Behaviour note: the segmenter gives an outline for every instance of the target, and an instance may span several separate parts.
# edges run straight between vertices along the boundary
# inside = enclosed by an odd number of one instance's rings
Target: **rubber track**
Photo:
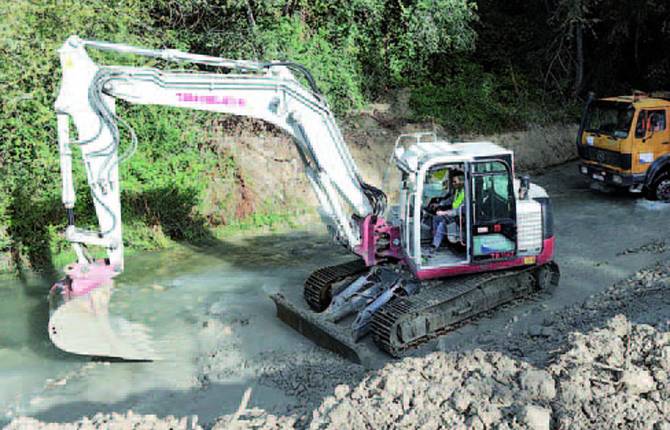
[[[330,303],[330,296],[329,291],[333,283],[338,282],[350,276],[360,273],[365,272],[368,268],[362,259],[360,259],[336,265],[320,268],[313,272],[306,280],[304,286],[304,297],[310,308],[317,312],[321,312],[327,308]]]
[[[420,345],[455,328],[471,319],[476,315],[492,309],[497,306],[481,310],[460,320],[446,326],[438,328],[399,347],[393,345],[391,339],[392,331],[397,329],[399,323],[406,318],[414,316],[424,317],[431,309],[445,304],[479,288],[492,281],[519,276],[540,269],[537,267],[532,267],[527,269],[485,273],[446,281],[441,281],[436,285],[428,285],[419,293],[412,296],[396,298],[385,305],[376,312],[372,320],[371,324],[374,341],[383,350],[394,356],[399,356],[402,352]],[[553,286],[558,283],[558,271],[550,280]],[[521,297],[511,296],[508,301],[516,299]]]

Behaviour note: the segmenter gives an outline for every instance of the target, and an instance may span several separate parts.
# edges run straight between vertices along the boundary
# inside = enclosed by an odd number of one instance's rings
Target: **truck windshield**
[[[599,134],[606,134],[616,138],[627,138],[634,114],[634,109],[632,105],[627,103],[598,101],[589,106],[585,130]]]

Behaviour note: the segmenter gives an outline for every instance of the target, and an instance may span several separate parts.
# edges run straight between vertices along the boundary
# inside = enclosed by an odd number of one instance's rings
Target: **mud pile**
[[[631,324],[623,315],[611,319],[605,328],[593,331],[587,335],[575,334],[571,349],[564,354],[549,368],[552,375],[559,383],[559,392],[553,404],[554,418],[559,428],[575,428],[586,426],[598,428],[670,429],[670,382],[668,376],[670,369],[670,331],[660,332],[653,327],[645,324]]]
[[[573,333],[567,352],[558,356],[545,371],[500,352],[478,350],[455,353],[437,352],[421,358],[410,358],[388,366],[368,377],[354,389],[343,384],[314,411],[310,428],[316,429],[355,428],[435,428],[509,429],[591,428],[670,429],[670,331],[660,331],[649,325],[631,323],[624,315],[618,315],[601,328],[585,334]]]
[[[447,428],[521,428],[517,424],[527,423],[534,428],[548,428],[551,417],[549,403],[556,395],[556,387],[553,379],[547,372],[534,369],[529,365],[515,361],[500,353],[476,350],[468,353],[434,353],[422,358],[409,358],[389,366],[369,377],[352,390],[343,385],[336,388],[335,395],[327,398],[314,413],[310,428],[342,428],[348,423],[354,428],[424,428],[428,429]]]

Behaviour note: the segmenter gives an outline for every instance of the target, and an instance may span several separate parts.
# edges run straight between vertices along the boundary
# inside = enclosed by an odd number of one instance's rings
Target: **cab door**
[[[668,128],[668,112],[666,108],[653,108],[649,109],[643,109],[639,111],[635,129],[635,138],[633,152],[633,171],[636,173],[644,173],[651,164],[659,157],[670,152],[670,131]]]
[[[403,172],[400,195],[400,216],[401,236],[405,253],[412,261],[416,260],[417,254],[417,243],[415,231],[416,209],[416,200],[415,181],[408,173]]]
[[[516,253],[517,222],[516,217],[516,209],[511,168],[505,160],[487,160],[474,162],[471,168],[471,190],[472,194],[471,205],[472,220],[471,229],[471,252],[474,261],[493,260],[513,257]]]
[[[415,231],[415,208],[416,194],[412,191],[407,194],[405,205],[405,215],[403,223],[404,229],[402,232],[405,243],[405,251],[411,260],[415,260],[417,256],[417,243]]]

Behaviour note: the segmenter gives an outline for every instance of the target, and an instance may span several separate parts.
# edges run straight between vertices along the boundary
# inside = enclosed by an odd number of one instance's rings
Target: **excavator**
[[[62,183],[62,200],[67,216],[66,239],[71,243],[77,259],[65,267],[65,277],[50,288],[49,337],[58,348],[76,354],[130,360],[154,360],[162,357],[152,346],[149,333],[141,324],[114,320],[108,313],[112,280],[125,270],[118,165],[131,156],[139,141],[133,130],[115,111],[116,100],[139,105],[160,105],[255,118],[273,124],[291,137],[319,203],[319,213],[335,243],[345,246],[354,257],[352,261],[315,270],[306,280],[303,288],[272,294],[279,318],[317,343],[360,363],[357,346],[364,338],[392,356],[399,356],[502,304],[556,287],[560,271],[553,259],[555,242],[551,201],[545,190],[525,177],[515,178],[513,152],[489,142],[451,142],[438,139],[434,133],[415,133],[398,137],[390,158],[396,169],[398,204],[389,206],[384,191],[363,181],[326,100],[307,68],[288,61],[256,61],[234,60],[167,49],[149,49],[70,36],[59,50],[63,77],[55,104]],[[86,230],[75,226],[75,193],[72,168],[74,146],[80,150],[99,225],[97,230]],[[167,69],[96,64],[87,53],[89,49],[157,59],[169,64],[189,65],[199,70]],[[460,193],[458,206],[452,202],[448,218],[433,209],[435,201]],[[435,219],[444,221],[446,241],[435,246]],[[107,258],[95,259],[88,247],[102,247]],[[120,154],[122,130],[130,139]],[[460,190],[453,189],[452,180],[461,177]],[[76,138],[71,138],[70,123],[76,128]]]

